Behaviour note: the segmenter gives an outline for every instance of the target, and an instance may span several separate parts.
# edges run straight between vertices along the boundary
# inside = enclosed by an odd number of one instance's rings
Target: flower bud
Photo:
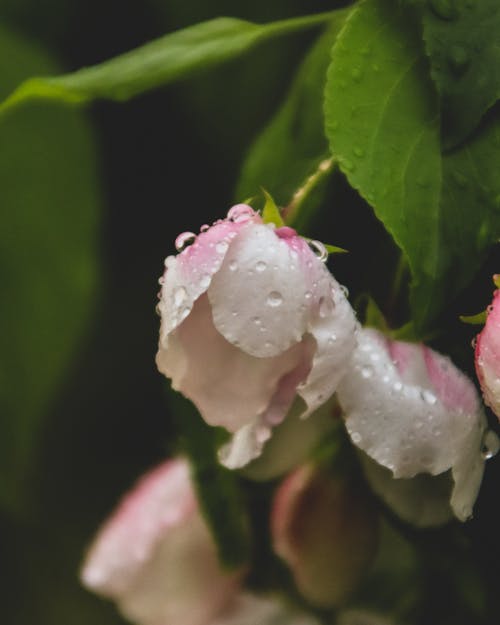
[[[165,462],[142,478],[133,490],[122,501],[115,512],[100,531],[89,551],[81,573],[82,582],[86,587],[103,596],[114,600],[125,617],[140,625],[209,625],[213,618],[223,612],[238,592],[244,571],[240,570],[231,572],[221,569],[213,539],[199,511],[190,478],[188,463],[181,459]]]
[[[344,373],[355,343],[356,319],[341,288],[325,267],[326,253],[318,255],[292,228],[263,223],[261,217],[248,206],[238,205],[230,210],[226,219],[204,228],[197,236],[188,232],[181,242],[192,241],[178,256],[167,258],[158,308],[162,320],[157,363],[159,370],[172,380],[172,386],[194,402],[207,423],[223,427],[234,434],[233,444],[225,449],[222,460],[231,468],[241,467],[260,454],[274,427],[283,421],[297,394],[304,400],[303,416],[309,415],[332,395]]]
[[[485,325],[481,333],[477,336],[475,350],[475,365],[477,374],[482,390],[485,403],[492,409],[496,416],[500,418],[500,290],[496,290],[494,294],[493,300],[488,312]]]
[[[372,499],[361,484],[349,479],[330,474],[309,464],[297,469],[282,483],[276,494],[273,508],[271,525],[274,550],[290,567],[298,589],[307,600],[318,607],[331,607],[341,605],[356,587],[372,560],[376,549],[378,533],[378,522]]]
[[[402,481],[392,485],[392,492],[384,498],[389,502],[400,496],[406,499],[403,506],[408,510],[422,511],[422,506],[412,507],[408,499],[412,493],[425,498],[425,479],[414,490],[407,480],[421,474],[437,476],[451,470],[451,488],[434,487],[428,492],[434,499],[439,493],[448,500],[456,517],[463,521],[470,517],[482,478],[484,467],[483,441],[486,423],[474,385],[449,359],[423,345],[387,340],[376,330],[364,329],[359,333],[358,343],[347,373],[338,388],[338,399],[344,411],[347,429],[353,443],[377,463],[391,472],[393,477]],[[380,475],[374,477],[380,493],[384,481]],[[418,524],[428,524],[420,514],[413,520]],[[436,510],[436,519],[442,514]]]

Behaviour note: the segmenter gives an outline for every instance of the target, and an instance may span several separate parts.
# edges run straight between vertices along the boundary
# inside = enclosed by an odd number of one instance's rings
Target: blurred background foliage
[[[10,625],[114,625],[122,622],[113,607],[82,590],[76,575],[85,549],[95,530],[133,480],[175,448],[164,383],[154,365],[158,328],[155,312],[156,294],[165,256],[172,252],[175,235],[224,215],[235,198],[238,175],[247,150],[282,102],[298,67],[317,33],[308,31],[264,43],[243,57],[189,80],[121,104],[99,103],[85,111],[69,110],[56,105],[31,104],[2,119],[0,163],[2,226],[0,237],[0,274],[2,278],[0,392],[0,482],[2,595],[1,622]],[[285,0],[245,2],[182,0],[72,0],[0,0],[0,97],[4,97],[27,76],[72,70],[96,63],[178,28],[223,14],[261,22],[332,9],[332,2],[321,0]],[[348,249],[351,254],[332,260],[337,278],[349,286],[353,300],[368,289],[379,303],[388,301],[398,250],[367,206],[337,173],[323,193],[322,209],[306,233]],[[472,373],[471,327],[460,325],[456,316],[485,308],[491,293],[490,275],[500,268],[500,255],[494,251],[470,288],[448,307],[436,345],[451,354],[460,366]],[[500,551],[497,530],[500,518],[495,499],[499,463],[490,463],[474,519],[464,529],[486,589],[493,588]],[[433,614],[421,622],[438,623],[448,604],[439,587],[449,563],[437,562],[428,585]],[[407,311],[404,297],[389,311],[395,324],[404,321]]]

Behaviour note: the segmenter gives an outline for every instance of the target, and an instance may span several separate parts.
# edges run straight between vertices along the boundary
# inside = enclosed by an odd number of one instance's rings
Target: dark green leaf
[[[500,98],[500,3],[496,0],[432,0],[418,4],[422,15],[424,31],[425,46],[431,62],[431,73],[441,97],[443,133],[445,147],[451,147],[458,144],[476,128],[483,115]]]
[[[23,83],[0,107],[0,112],[5,111],[23,101],[37,99],[48,99],[71,103],[84,103],[97,98],[105,98],[115,100],[125,100],[156,87],[165,85],[202,69],[213,66],[241,54],[263,40],[308,28],[330,20],[334,12],[289,19],[261,25],[234,18],[223,17],[200,23],[166,35],[129,52],[98,65],[80,70],[73,73],[52,78],[48,77],[32,78]]]
[[[437,101],[427,74],[426,62],[418,37],[412,30],[411,25],[396,4],[382,0],[374,0],[361,3],[347,22],[334,47],[327,81],[325,106],[327,130],[332,152],[349,181],[374,208],[376,214],[407,255],[413,276],[413,294],[415,313],[420,320],[435,312],[440,298],[429,298],[430,287],[443,279],[441,253],[441,218],[439,206],[441,183],[441,159],[439,147]]]
[[[170,401],[181,440],[181,451],[187,455],[191,462],[193,479],[197,490],[197,494],[201,509],[217,545],[221,562],[230,568],[245,564],[249,559],[249,535],[248,520],[243,506],[241,493],[239,492],[236,474],[224,468],[218,463],[217,450],[227,432],[221,429],[208,426],[203,420],[193,405],[179,394],[171,392]]]
[[[19,505],[24,495],[23,490],[43,418],[75,355],[75,348],[80,344],[93,307],[96,284],[96,244],[98,200],[93,148],[90,129],[81,117],[70,111],[43,110],[30,107],[0,122],[0,176],[2,223],[0,242],[0,277],[2,285],[0,360],[0,407],[2,413],[0,439],[0,503],[12,507]],[[0,96],[5,95],[28,74],[58,70],[44,52],[0,28]]]
[[[322,101],[326,70],[328,66],[331,47],[346,17],[346,12],[339,11],[329,28],[317,41],[303,63],[281,107],[251,148],[243,165],[241,176],[237,187],[236,196],[241,198],[253,194],[262,186],[271,192],[279,205],[286,206],[291,200],[294,194],[328,157],[328,145],[324,133]]]
[[[426,71],[426,58],[410,19],[389,0],[370,0],[361,4],[339,36],[334,49],[326,90],[326,119],[332,152],[349,181],[374,208],[376,214],[407,256],[413,279],[411,296],[414,320],[417,330],[439,313],[443,305],[469,281],[484,258],[486,251],[500,236],[500,179],[497,174],[500,162],[500,122],[491,118],[467,144],[443,157],[439,151],[437,101]]]

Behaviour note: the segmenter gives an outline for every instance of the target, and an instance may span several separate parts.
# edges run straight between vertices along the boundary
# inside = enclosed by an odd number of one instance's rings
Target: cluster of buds
[[[470,518],[482,478],[485,459],[495,451],[496,437],[488,428],[476,387],[448,358],[423,345],[391,340],[375,330],[360,327],[346,293],[324,265],[328,254],[320,243],[306,240],[284,224],[267,222],[249,206],[240,204],[231,208],[226,218],[201,229],[199,234],[184,233],[175,240],[179,255],[166,258],[158,308],[161,324],[157,366],[175,388],[192,401],[208,425],[224,427],[231,437],[219,450],[219,462],[250,479],[284,478],[275,490],[268,523],[274,554],[285,563],[298,593],[311,605],[320,608],[343,607],[369,567],[377,548],[378,510],[373,492],[403,520],[421,527],[441,525],[454,518],[464,521]],[[125,616],[139,625],[265,625],[280,621],[298,625],[314,625],[315,619],[289,608],[275,596],[258,596],[244,590],[248,566],[227,572],[219,562],[213,539],[200,513],[185,460],[168,461],[143,479],[96,538],[83,570],[83,583],[100,594],[114,599]],[[499,311],[493,311],[477,344],[478,371],[487,402],[495,411],[500,404],[499,350],[495,350]],[[346,432],[356,472],[341,472],[310,453],[317,445],[340,430]],[[383,623],[379,618],[345,611],[338,622]]]

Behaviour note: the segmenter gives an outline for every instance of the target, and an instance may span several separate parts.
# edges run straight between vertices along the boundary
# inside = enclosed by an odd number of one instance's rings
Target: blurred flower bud
[[[489,307],[485,325],[481,333],[477,336],[475,350],[475,363],[477,375],[481,386],[485,403],[492,409],[496,416],[500,418],[500,290],[496,290],[493,299],[491,306]]]
[[[180,459],[165,462],[142,478],[136,486],[123,500],[99,533],[89,551],[81,573],[82,582],[86,587],[103,596],[114,600],[125,617],[140,625],[206,625],[224,610],[238,592],[244,572],[240,570],[230,572],[222,569],[212,537],[199,511],[191,482],[187,462]]]
[[[309,415],[332,395],[344,373],[355,343],[356,319],[341,288],[325,267],[326,252],[319,242],[312,247],[292,229],[263,223],[261,217],[248,206],[240,204],[230,209],[227,218],[202,228],[201,234],[183,233],[176,242],[181,254],[167,258],[158,308],[162,318],[157,363],[159,370],[172,380],[172,386],[194,402],[207,423],[224,427],[234,434],[233,441],[222,452],[221,461],[230,468],[240,468],[259,455],[273,428],[283,421],[297,394],[305,401],[303,416]],[[186,241],[192,244],[182,249]]]
[[[331,607],[341,605],[356,587],[369,566],[375,554],[378,534],[378,521],[371,496],[364,490],[363,485],[350,479],[332,475],[309,464],[298,469],[285,479],[277,491],[272,512],[271,526],[274,550],[290,567],[298,589],[307,600],[318,607]]]
[[[482,478],[485,456],[483,446],[486,423],[474,385],[448,358],[422,345],[389,340],[375,330],[363,328],[358,337],[358,346],[354,352],[349,371],[339,386],[338,398],[345,414],[347,429],[353,443],[380,465],[390,471],[395,479],[408,479],[420,474],[440,475],[451,469],[452,488],[433,490],[432,497],[445,491],[454,514],[463,521],[470,517]],[[412,492],[402,482],[392,492],[408,495]],[[380,493],[382,482],[379,478],[377,489]],[[394,498],[389,495],[384,498],[389,502]],[[419,498],[425,492],[419,487]],[[423,524],[415,517],[415,523]]]

